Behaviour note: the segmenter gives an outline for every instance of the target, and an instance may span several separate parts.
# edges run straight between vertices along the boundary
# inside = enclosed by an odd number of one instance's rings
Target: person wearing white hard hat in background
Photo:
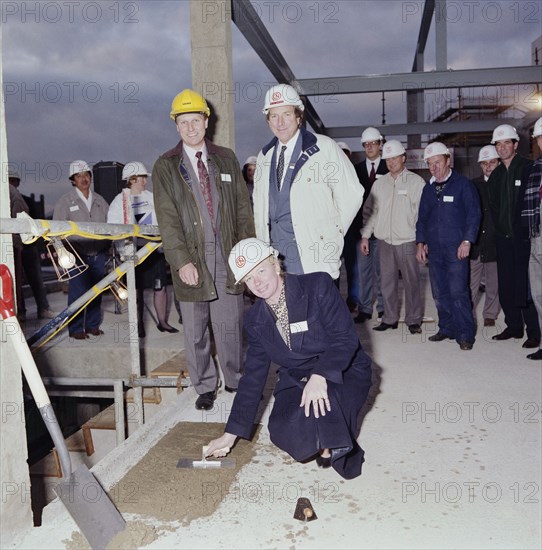
[[[472,349],[475,337],[474,321],[471,303],[469,283],[469,256],[472,244],[478,235],[481,217],[480,202],[476,188],[470,180],[451,169],[450,152],[442,142],[433,142],[424,149],[424,157],[432,177],[423,189],[416,227],[417,259],[421,264],[429,260],[429,271],[432,293],[438,313],[438,332],[427,339],[436,343],[448,339],[455,339],[463,351]]]
[[[536,121],[532,136],[536,141],[541,154],[534,162],[530,171],[526,173],[523,187],[525,191],[521,213],[521,224],[527,229],[530,239],[531,249],[529,261],[529,276],[533,301],[537,311],[539,326],[542,326],[542,233],[541,222],[542,180],[542,116]],[[537,351],[528,355],[527,358],[533,360],[542,360],[542,346]]]
[[[346,302],[351,312],[356,311],[359,301],[359,276],[357,252],[359,241],[359,230],[355,229],[355,218],[345,235],[344,240],[344,244],[342,254],[347,281],[347,295]],[[344,141],[337,141],[336,143],[350,160],[352,160],[352,152],[349,146]]]
[[[295,89],[283,83],[272,87],[266,92],[263,112],[266,116],[269,127],[275,137],[258,154],[254,193],[254,219],[258,238],[273,245],[279,251],[287,272],[297,274],[322,271],[330,274],[333,279],[338,279],[345,234],[361,204],[363,191],[357,179],[353,165],[334,141],[326,136],[311,133],[301,126],[303,117],[304,105]]]
[[[23,244],[19,235],[14,233],[13,238],[15,257],[14,265],[15,269],[17,310],[17,317],[21,322],[26,320],[26,307],[23,290],[23,274],[26,279],[32,291],[37,307],[37,319],[52,319],[58,314],[51,310],[42,276],[39,247],[39,243]],[[30,209],[33,202],[18,191],[21,179],[19,173],[14,170],[9,170],[8,173],[11,211],[11,216],[16,218],[18,213],[25,212],[33,217],[38,217]]]
[[[254,177],[255,172],[256,168],[257,156],[250,156],[246,159],[242,169],[243,177],[246,183],[251,203],[251,206],[253,203]]]
[[[525,170],[529,170],[531,161],[521,156],[517,152],[519,137],[515,128],[507,123],[496,127],[492,136],[492,141],[501,160],[501,164],[495,168],[488,179],[490,208],[495,226],[499,295],[500,304],[504,313],[505,329],[491,338],[495,340],[522,339],[526,329],[527,337],[522,346],[527,349],[539,347],[541,335],[537,312],[531,298],[528,276],[530,249],[530,240],[526,230],[521,225],[521,211],[523,207],[522,200],[518,197],[523,196],[522,179]]]
[[[157,225],[156,215],[154,209],[154,200],[152,192],[146,190],[147,179],[149,174],[143,163],[136,161],[126,163],[121,174],[129,190],[129,195],[122,192],[115,197],[109,207],[107,218],[108,223],[148,225]],[[137,296],[138,337],[144,338],[146,334],[143,320],[144,308],[144,288],[153,288],[153,301],[158,321],[157,327],[160,332],[177,333],[178,329],[171,326],[167,320],[167,273],[165,260],[163,252],[156,250],[146,260],[135,269]],[[130,203],[125,205],[125,196],[130,199]]]
[[[364,254],[361,250],[361,233],[364,222],[362,209],[360,209],[350,229],[356,231],[358,252],[359,292],[358,314],[355,320],[356,324],[372,318],[373,306],[376,297],[377,316],[381,319],[384,313],[384,305],[381,288],[379,252],[378,243],[373,234],[370,238],[370,254]],[[359,181],[364,189],[363,204],[368,200],[374,182],[388,172],[387,164],[380,158],[384,139],[379,130],[373,127],[367,127],[361,135],[361,143],[365,151],[366,159],[355,166],[356,171]]]
[[[500,311],[500,305],[498,295],[498,276],[496,258],[495,229],[489,206],[489,192],[488,181],[489,177],[500,161],[494,145],[486,145],[480,149],[478,159],[483,175],[473,180],[479,193],[482,215],[478,236],[472,245],[470,255],[470,287],[474,313],[476,317],[476,309],[480,299],[480,286],[483,279],[485,286],[485,294],[483,312],[484,326],[494,326]]]
[[[73,189],[61,197],[54,206],[53,220],[81,222],[92,222],[105,223],[107,218],[108,204],[103,197],[91,189],[92,181],[92,173],[88,164],[83,159],[71,162],[69,169],[69,176]],[[104,240],[95,240],[71,236],[68,240],[83,261],[89,267],[84,272],[69,280],[68,293],[68,306],[75,301],[97,283],[102,280],[105,275],[105,268],[106,254],[111,242]],[[82,341],[90,336],[98,336],[104,333],[99,326],[102,320],[101,303],[101,293],[89,303],[90,304],[69,323],[69,336]]]
[[[384,314],[381,323],[372,330],[379,331],[398,328],[400,301],[398,291],[400,270],[403,279],[405,294],[405,322],[411,334],[422,333],[423,305],[419,266],[416,258],[416,225],[420,201],[425,182],[421,177],[405,168],[406,152],[400,141],[391,139],[383,146],[382,157],[385,161],[389,172],[374,182],[368,199],[365,203],[363,210],[364,225],[362,230],[361,249],[363,254],[369,255],[373,242],[378,242],[382,292],[384,305]],[[369,239],[374,234],[376,241]]]
[[[360,476],[364,453],[356,440],[358,433],[357,418],[371,387],[371,359],[364,353],[348,309],[330,275],[320,272],[302,275],[283,274],[276,249],[258,239],[245,239],[236,244],[228,258],[237,282],[244,282],[258,298],[254,306],[247,312],[244,325],[248,340],[245,368],[222,436],[210,442],[206,456],[225,456],[239,437],[250,440],[271,363],[278,366],[278,378],[274,391],[274,402],[268,425],[271,441],[299,462],[315,458],[319,467],[333,467],[345,480]]]
[[[180,142],[156,161],[152,172],[155,208],[165,255],[173,274],[173,285],[182,313],[186,359],[192,385],[198,395],[195,405],[197,409],[208,410],[213,408],[218,386],[217,372],[211,353],[211,322],[220,366],[224,377],[225,391],[236,392],[243,362],[242,343],[243,287],[235,284],[235,278],[227,263],[227,256],[235,243],[244,238],[254,236],[253,216],[248,192],[237,158],[232,150],[216,145],[206,138],[210,109],[203,96],[190,89],[185,89],[173,98],[170,116],[181,138]]]

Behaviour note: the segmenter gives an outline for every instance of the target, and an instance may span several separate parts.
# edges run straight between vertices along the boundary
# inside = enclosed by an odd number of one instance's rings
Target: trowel
[[[177,468],[198,469],[207,469],[234,468],[236,464],[235,460],[226,458],[218,459],[206,459],[206,452],[209,446],[202,446],[202,458],[198,459],[183,457],[180,458],[177,464]],[[230,450],[230,447],[226,447],[218,451],[223,451],[227,454]]]

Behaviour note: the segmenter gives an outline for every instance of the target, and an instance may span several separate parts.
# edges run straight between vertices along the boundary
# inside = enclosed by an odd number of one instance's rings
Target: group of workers
[[[274,138],[241,169],[233,150],[214,144],[207,136],[210,109],[204,97],[188,88],[174,97],[170,114],[181,140],[155,162],[152,173],[153,193],[145,192],[146,168],[139,162],[128,163],[126,179],[132,191],[133,220],[122,218],[121,198],[109,205],[91,189],[91,170],[84,161],[73,162],[69,172],[74,189],[59,200],[53,215],[57,220],[157,223],[183,321],[186,364],[197,396],[196,409],[211,410],[220,384],[211,351],[213,339],[226,391],[236,395],[224,435],[210,443],[207,456],[225,456],[239,437],[250,438],[271,361],[280,368],[269,426],[271,440],[300,462],[314,457],[321,468],[331,466],[345,478],[359,476],[364,453],[356,441],[357,417],[371,386],[371,360],[362,350],[354,325],[372,317],[373,288],[363,302],[356,287],[379,270],[381,302],[376,305],[381,322],[373,330],[397,329],[399,317],[399,276],[405,287],[405,321],[411,334],[422,333],[423,310],[419,265],[429,262],[430,282],[438,313],[438,330],[429,340],[455,339],[462,350],[472,350],[475,334],[471,285],[478,294],[482,272],[489,300],[484,311],[485,325],[494,324],[500,302],[505,314],[506,329],[494,337],[497,341],[522,337],[526,324],[527,338],[524,347],[540,346],[541,281],[540,212],[541,158],[533,164],[516,154],[519,137],[511,125],[499,125],[493,134],[493,145],[479,151],[484,180],[476,185],[451,168],[450,151],[438,141],[425,147],[424,157],[432,177],[428,183],[405,167],[406,151],[399,140],[385,141],[376,128],[367,128],[361,139],[368,159],[355,167],[341,146],[329,137],[308,132],[303,124],[304,105],[294,87],[280,83],[266,91],[263,112]],[[105,257],[102,241],[73,242],[90,269],[70,282],[69,301],[103,277]],[[70,335],[77,339],[100,333],[99,301],[95,300],[84,314],[70,324]],[[244,285],[257,297],[244,322],[249,347],[244,361],[242,342]],[[165,265],[158,255],[148,280],[158,281],[154,295],[165,287]],[[337,289],[342,256],[347,267],[349,298],[346,304]],[[157,310],[161,327],[170,332],[176,331]],[[542,117],[533,134],[542,146]],[[528,357],[541,359],[541,349]],[[530,253],[531,281],[527,277]],[[469,267],[475,275],[469,284]],[[496,261],[496,270],[485,265]],[[350,311],[359,308],[355,320]]]

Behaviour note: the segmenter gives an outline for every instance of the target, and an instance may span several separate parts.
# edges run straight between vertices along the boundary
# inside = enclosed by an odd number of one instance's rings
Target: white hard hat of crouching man
[[[272,256],[276,258],[278,255],[278,251],[268,244],[256,238],[248,238],[240,241],[234,246],[230,253],[228,261],[230,267],[235,277],[235,283],[238,284],[249,272],[266,259]]]

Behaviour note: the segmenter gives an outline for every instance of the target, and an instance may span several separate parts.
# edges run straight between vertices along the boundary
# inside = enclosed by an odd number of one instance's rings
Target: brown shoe
[[[529,338],[523,343],[522,347],[527,349],[531,349],[538,348],[540,344],[540,339],[530,338]]]
[[[71,338],[79,340],[85,340],[88,336],[83,332],[77,332],[79,333],[74,333],[69,335],[70,337]]]
[[[104,333],[101,329],[97,329],[93,328],[94,329],[86,329],[86,334],[88,335],[99,336],[104,334]]]
[[[488,327],[491,326],[495,326],[495,320],[493,319],[484,319],[484,326]]]

